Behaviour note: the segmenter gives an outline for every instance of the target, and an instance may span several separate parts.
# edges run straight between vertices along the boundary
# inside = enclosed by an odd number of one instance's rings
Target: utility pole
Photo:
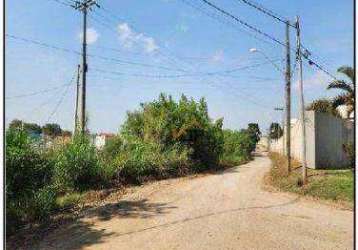
[[[81,64],[82,72],[82,80],[80,96],[80,106],[79,127],[81,134],[84,134],[86,129],[86,74],[88,69],[87,64],[87,14],[88,10],[90,10],[93,5],[99,6],[95,0],[82,0],[78,1],[75,1],[75,5],[71,6],[77,10],[81,11],[83,14],[83,24],[82,57],[82,66]]]
[[[75,111],[75,116],[74,131],[75,136],[78,132],[78,114],[79,98],[79,93],[80,81],[79,83],[80,77],[80,65],[78,65],[77,73],[76,90],[76,94]]]
[[[302,133],[302,141],[301,145],[302,159],[302,176],[303,184],[307,184],[307,174],[306,153],[306,140],[305,119],[304,101],[303,90],[303,83],[302,62],[302,55],[301,46],[300,29],[299,18],[297,15],[296,19],[297,43],[297,56],[299,71],[299,101],[300,117],[300,121]]]
[[[286,23],[286,69],[285,78],[286,82],[285,89],[285,101],[286,125],[286,147],[287,169],[289,175],[291,171],[291,120],[291,75],[290,48],[290,39],[289,35],[290,29],[289,31],[290,24],[288,20]]]

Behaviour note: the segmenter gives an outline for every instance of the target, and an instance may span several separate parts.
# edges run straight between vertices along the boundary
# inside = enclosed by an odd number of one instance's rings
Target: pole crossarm
[[[98,1],[92,0],[86,0],[82,1],[76,1],[73,3],[75,4],[70,6],[77,10],[83,11],[88,9],[91,10],[91,7],[94,5],[98,7],[99,9],[100,7],[100,5],[96,2]]]

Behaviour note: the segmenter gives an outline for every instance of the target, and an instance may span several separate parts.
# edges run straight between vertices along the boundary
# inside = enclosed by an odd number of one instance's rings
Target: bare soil
[[[194,178],[180,178],[155,182],[135,188],[122,196],[93,208],[87,210],[80,218],[57,229],[48,235],[36,246],[29,247],[29,249],[165,249],[300,249],[353,249],[353,212],[335,208],[331,206],[310,200],[303,199],[296,195],[276,192],[270,192],[261,188],[263,177],[270,167],[270,160],[264,155],[256,157],[252,162],[214,174],[201,176]]]

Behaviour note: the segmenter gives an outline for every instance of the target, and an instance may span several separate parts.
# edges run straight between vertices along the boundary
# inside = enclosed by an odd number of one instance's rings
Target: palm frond
[[[354,85],[354,69],[352,67],[348,66],[343,66],[339,68],[338,68],[337,72],[341,73],[347,76],[352,82]]]
[[[350,93],[353,93],[353,89],[351,85],[350,87],[350,84],[343,80],[335,80],[331,82],[330,82],[327,88],[328,89],[339,89],[344,90]]]
[[[349,99],[348,95],[340,95],[336,96],[335,98],[333,98],[332,102],[332,106],[335,108],[339,107],[338,106],[347,104],[347,102]]]

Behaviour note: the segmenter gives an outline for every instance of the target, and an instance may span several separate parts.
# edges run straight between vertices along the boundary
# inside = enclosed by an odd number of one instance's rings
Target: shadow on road
[[[116,203],[107,204],[100,207],[87,210],[85,214],[81,217],[86,217],[88,218],[95,217],[101,220],[109,220],[114,217],[139,218],[147,218],[164,214],[169,213],[169,211],[178,207],[170,206],[166,203],[151,203],[146,199],[142,199],[137,201],[132,201],[122,200]]]
[[[150,202],[146,199],[140,199],[142,200],[132,201],[122,200],[118,202],[97,207],[89,208],[82,212],[78,217],[70,219],[68,221],[58,224],[55,222],[49,222],[49,226],[44,228],[33,231],[22,235],[16,239],[10,240],[7,245],[7,249],[81,249],[84,247],[89,246],[103,242],[105,238],[115,235],[114,233],[108,232],[104,229],[97,229],[93,228],[93,224],[87,221],[81,220],[81,218],[91,219],[92,218],[99,220],[106,221],[116,217],[119,218],[138,218],[142,219],[166,214],[177,207],[168,205],[168,203],[158,203]],[[42,239],[46,239],[45,241],[41,242]]]

